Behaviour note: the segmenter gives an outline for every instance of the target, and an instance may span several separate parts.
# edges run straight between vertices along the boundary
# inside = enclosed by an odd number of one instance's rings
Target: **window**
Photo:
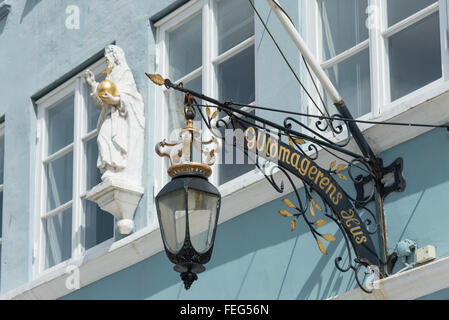
[[[201,1],[191,1],[173,13],[156,23],[158,34],[157,72],[177,83],[182,82],[185,87],[218,99],[224,101],[232,100],[240,103],[249,104],[255,102],[255,60],[254,37],[254,18],[252,9],[248,1],[234,0],[203,0]],[[165,129],[163,138],[170,137],[175,140],[177,136],[170,136],[173,129],[181,128],[185,125],[182,110],[183,95],[167,90],[157,103],[161,114],[162,123],[167,123],[170,127]],[[233,148],[225,147],[211,179],[219,185],[230,181],[255,167],[245,156],[239,164],[235,162],[238,152]],[[197,115],[196,122],[198,127],[202,126],[201,116]],[[228,162],[230,157],[234,159],[233,164],[225,164],[226,157]]]
[[[383,111],[390,103],[402,98],[413,92],[442,78],[442,59],[439,11],[439,2],[434,0],[316,0],[318,16],[318,29],[319,49],[323,67],[338,90],[355,118],[367,115],[376,115]],[[332,106],[330,99],[326,97],[327,105]]]
[[[83,72],[76,76],[38,101],[38,150],[36,206],[37,210],[37,233],[39,237],[37,244],[40,253],[37,257],[36,272],[40,272],[68,259],[79,257],[87,250],[102,242],[114,237],[114,219],[112,215],[103,211],[94,203],[85,199],[86,192],[101,181],[101,175],[96,166],[97,158],[96,126],[100,111],[94,104],[90,96],[90,92],[83,77]],[[105,62],[102,60],[90,68],[97,76],[97,81],[104,79]]]

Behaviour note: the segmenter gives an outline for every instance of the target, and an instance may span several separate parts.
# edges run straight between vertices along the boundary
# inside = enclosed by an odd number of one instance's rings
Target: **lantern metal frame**
[[[205,271],[204,265],[210,260],[213,250],[218,222],[221,203],[221,195],[217,188],[211,184],[208,180],[211,170],[208,164],[192,162],[192,155],[191,151],[197,131],[193,126],[193,120],[195,117],[195,112],[193,108],[186,105],[184,110],[187,126],[182,130],[188,135],[186,141],[182,141],[183,147],[178,154],[182,155],[183,153],[188,157],[187,161],[175,164],[168,169],[168,173],[173,179],[161,189],[155,199],[158,218],[165,251],[170,261],[175,264],[174,270],[179,272],[184,284],[186,291],[190,288],[193,282],[198,279],[197,274]],[[201,193],[216,196],[218,200],[215,215],[215,219],[210,240],[210,246],[205,252],[199,252],[191,240],[192,236],[190,232],[189,193],[190,189]],[[159,200],[166,196],[174,193],[177,191],[184,191],[185,228],[186,228],[182,247],[176,252],[172,252],[167,244],[164,226],[162,222],[161,211]],[[166,145],[174,146],[178,144],[170,145],[164,141],[157,146],[162,147]],[[156,152],[161,156],[168,156],[158,151]]]

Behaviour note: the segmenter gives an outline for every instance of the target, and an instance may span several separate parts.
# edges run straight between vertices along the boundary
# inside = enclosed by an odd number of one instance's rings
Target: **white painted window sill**
[[[66,261],[48,270],[37,278],[22,286],[1,295],[0,299],[57,299],[74,291],[66,287],[66,281],[73,274],[68,271],[70,266],[78,266],[80,273],[80,288],[126,268],[163,251],[163,246],[157,221],[153,224],[117,242],[108,241],[88,251],[82,259]],[[392,104],[381,116],[369,119],[379,121],[414,122],[425,123],[437,125],[449,122],[449,113],[446,108],[449,103],[449,82],[437,81]],[[219,222],[222,223],[289,193],[293,189],[287,184],[283,194],[276,192],[259,171],[252,171],[219,187],[222,197],[222,205]],[[361,124],[360,127],[375,153],[379,153],[430,130],[430,128],[402,127],[389,127],[385,130],[386,126],[374,124]],[[402,279],[405,275],[434,266],[435,263],[447,263],[449,269],[449,257],[381,281],[387,289],[390,282],[396,283],[394,279]],[[322,166],[327,166],[332,160],[329,154],[321,152],[317,162]],[[340,295],[336,299],[355,296],[367,297],[357,292]],[[449,276],[447,282],[441,282],[441,286],[435,286],[428,289],[449,287]],[[350,143],[348,149],[356,151],[355,143]],[[296,179],[296,186],[301,188],[301,181]],[[387,293],[380,291],[379,295],[389,297]]]
[[[407,271],[393,275],[385,279],[379,280],[373,283],[374,291],[370,294],[365,293],[360,289],[356,289],[331,298],[328,300],[413,300],[439,291],[449,287],[449,257],[445,257]]]

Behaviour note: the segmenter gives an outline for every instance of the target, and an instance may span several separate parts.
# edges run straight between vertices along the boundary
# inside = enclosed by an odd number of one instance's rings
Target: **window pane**
[[[248,1],[236,0],[217,0],[216,3],[217,6],[216,11],[216,17],[218,32],[218,55],[233,47],[243,41],[254,35],[254,17],[253,10]]]
[[[184,87],[190,89],[199,93],[201,93],[202,89],[202,78],[203,77],[199,76],[195,78],[186,82],[184,82]]]
[[[180,129],[185,127],[185,119],[183,106],[185,94],[178,92],[174,90],[168,90],[166,95],[168,110],[167,115],[168,113],[169,135],[173,129]],[[182,84],[187,88],[200,93],[202,92],[202,77],[200,76]],[[194,121],[199,122],[201,121],[201,117],[198,111],[194,120]],[[173,135],[168,139],[172,141],[177,139],[177,134]],[[199,104],[202,102],[197,100]]]
[[[86,164],[86,192],[101,182],[101,171],[97,168],[98,150],[97,141],[97,136],[85,142]]]
[[[437,12],[415,24],[390,37],[388,41],[389,51],[391,99],[395,100],[429,83],[441,78],[442,74],[439,23],[439,16]]]
[[[48,119],[47,123],[48,131],[48,156],[73,142],[74,132],[74,95],[72,94],[57,104],[49,110],[47,115]]]
[[[369,38],[369,31],[366,27],[366,22],[367,16],[366,12],[367,6],[367,0],[322,0],[319,4],[320,15],[322,23],[323,45],[324,60],[327,60],[347,50],[365,40]]]
[[[218,76],[219,98],[220,101],[227,101],[231,100],[235,102],[246,104],[251,103],[255,101],[255,71],[254,46],[252,46],[247,49],[222,63],[218,65],[217,72]]]
[[[93,101],[93,100],[90,95],[90,89],[86,83],[85,88],[85,92],[87,92],[86,96],[87,120],[87,133],[92,131],[92,130],[96,129],[98,120],[101,110],[97,107]],[[106,77],[105,73],[100,75],[96,77],[96,81],[99,82],[103,81]]]
[[[173,31],[169,32],[169,64],[170,68],[169,72],[169,76],[172,81],[175,81],[193,71],[202,65],[202,14],[197,14],[197,15]]]
[[[3,184],[4,182],[4,140],[5,142],[4,137],[5,136],[1,136],[0,139],[0,184]]]
[[[93,202],[88,200],[84,200],[85,216],[85,250],[89,249],[113,237],[114,233],[114,216],[109,213],[105,212],[99,208],[97,204]]]
[[[248,104],[255,101],[255,79],[254,56],[254,45],[219,65],[218,70],[219,101],[227,101],[231,100],[239,103]],[[233,141],[233,137],[228,137],[223,144],[223,148],[221,152],[221,161],[218,166],[219,174],[219,184],[225,183],[253,169],[254,165],[241,150],[232,146]],[[223,137],[228,133],[221,129]]]
[[[432,4],[438,2],[434,0],[387,0],[388,27],[389,26],[393,25],[402,20],[427,7]]]
[[[72,151],[67,154],[45,165],[45,169],[47,182],[47,212],[52,210],[69,201],[72,199],[73,164],[73,153]]]
[[[45,239],[45,268],[49,268],[59,263],[71,258],[72,244],[72,209],[70,208],[43,221],[43,227]]]
[[[250,157],[249,159],[242,149],[233,146],[234,139],[241,139],[239,141],[243,141],[242,136],[235,135],[236,131],[230,130],[220,130],[222,135],[224,139],[222,146],[220,162],[217,162],[218,174],[218,180],[220,185],[230,181],[256,168],[254,162],[255,156]],[[243,144],[238,142],[238,146]]]
[[[354,118],[357,118],[367,113],[371,112],[371,97],[370,74],[370,69],[369,50],[366,49],[361,52],[328,69],[327,72],[331,80],[338,90]],[[337,113],[330,98],[326,96],[327,106],[331,108],[333,114]]]

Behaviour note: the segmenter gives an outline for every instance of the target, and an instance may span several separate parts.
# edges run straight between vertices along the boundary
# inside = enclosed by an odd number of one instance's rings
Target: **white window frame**
[[[215,15],[214,0],[192,0],[157,22],[153,25],[157,28],[156,43],[156,72],[165,77],[169,74],[168,55],[168,47],[167,34],[191,17],[202,12],[202,26],[216,26]],[[208,27],[202,27],[202,65],[193,71],[179,79],[169,79],[176,83],[186,82],[202,75],[202,93],[212,97],[217,96],[218,90],[214,65],[221,63],[231,58],[255,44],[255,35],[252,36],[235,46],[221,54],[217,52],[217,45],[218,39],[214,28]],[[156,142],[168,138],[168,125],[166,101],[164,96],[167,89],[160,90],[156,89],[156,115],[158,128],[155,132]],[[219,185],[218,174],[216,168],[212,173],[210,180],[213,184],[217,185],[222,193],[226,194],[235,190],[254,178],[255,170],[252,170],[237,177],[223,184]],[[160,173],[155,178],[155,195],[168,182],[167,171],[167,165],[165,161],[155,161],[155,172]],[[221,159],[217,159],[217,163],[221,163]],[[255,92],[257,92],[256,83],[255,81]]]
[[[111,245],[115,240],[115,227],[113,233],[113,237],[87,250],[83,247],[83,234],[78,230],[85,230],[85,215],[83,209],[83,202],[86,196],[86,177],[87,161],[83,146],[84,142],[91,139],[98,134],[97,128],[87,133],[87,107],[84,102],[90,98],[84,77],[85,70],[90,69],[97,77],[106,69],[106,59],[102,58],[55,89],[37,101],[37,138],[36,163],[34,233],[33,272],[34,279],[46,274],[54,273],[63,264],[78,260],[87,254],[94,254],[106,245]],[[70,259],[61,262],[45,270],[45,237],[43,229],[43,221],[48,218],[64,211],[67,207],[72,207],[72,254]],[[73,150],[73,188],[72,199],[49,212],[46,212],[46,192],[45,163],[58,158]],[[74,137],[73,142],[47,157],[47,135],[46,112],[63,99],[72,94],[74,95]]]
[[[449,89],[449,55],[446,36],[448,28],[447,5],[446,0],[441,0],[389,27],[387,20],[387,0],[368,0],[368,6],[377,9],[372,18],[377,27],[369,29],[369,38],[353,47],[326,61],[322,61],[322,67],[327,68],[356,54],[369,47],[370,57],[371,99],[371,112],[359,117],[360,120],[368,120],[391,117],[405,111],[411,106],[416,105],[416,101],[428,100]],[[439,10],[441,55],[442,65],[442,77],[393,101],[390,98],[390,88],[388,42],[388,37],[429,16]],[[306,30],[306,37],[317,57],[321,60],[323,56],[322,47],[322,28],[319,11],[318,0],[307,2],[308,24],[313,27]],[[316,110],[310,108],[309,113],[317,114]],[[319,101],[318,95],[314,94],[314,100]],[[309,88],[313,88],[309,82]]]

